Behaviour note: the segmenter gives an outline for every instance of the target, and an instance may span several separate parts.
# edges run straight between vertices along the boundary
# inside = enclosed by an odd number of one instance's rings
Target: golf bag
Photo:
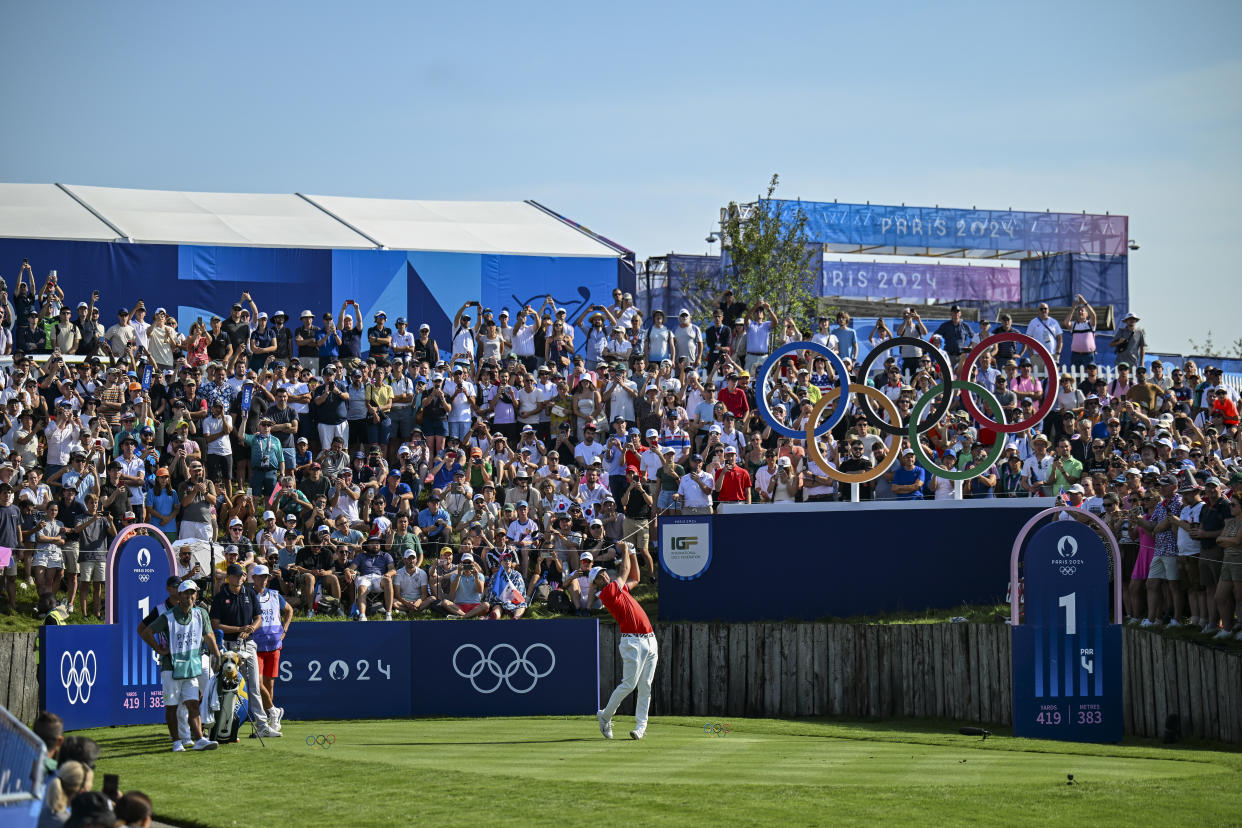
[[[228,658],[236,654],[226,652],[221,668],[215,677],[214,688],[215,697],[214,701],[218,706],[213,724],[210,729],[209,738],[220,743],[233,743],[239,740],[238,732],[242,724],[249,718],[248,689],[240,670],[240,662],[235,658]]]

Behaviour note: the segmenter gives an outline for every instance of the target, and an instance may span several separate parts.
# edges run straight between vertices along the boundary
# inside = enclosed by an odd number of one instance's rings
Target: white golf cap
[[[178,588],[178,592],[197,591],[198,587],[194,581],[190,580],[182,581]]]
[[[277,518],[274,512],[270,510],[266,510],[263,514],[263,520],[273,519]]]
[[[470,553],[465,553],[461,556],[460,563],[473,563],[474,561],[473,555]]]
[[[589,552],[584,551],[580,555],[580,560],[588,560],[593,561],[593,555]]]
[[[233,517],[229,522],[229,527],[236,526],[244,526],[243,522],[237,517]]]
[[[1085,492],[1084,488],[1079,484],[1074,484],[1067,489],[1068,493],[1082,494]]]
[[[269,570],[264,564],[256,564],[251,570],[251,576],[266,576],[270,574]]]

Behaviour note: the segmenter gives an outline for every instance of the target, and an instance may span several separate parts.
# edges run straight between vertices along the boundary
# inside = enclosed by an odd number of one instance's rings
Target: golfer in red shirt
[[[616,580],[611,580],[603,569],[596,569],[590,584],[587,607],[596,596],[618,623],[621,636],[619,650],[624,664],[622,681],[613,692],[605,709],[596,712],[601,732],[605,738],[612,739],[612,718],[622,701],[637,687],[636,726],[629,734],[632,739],[642,739],[646,729],[653,677],[658,661],[657,641],[647,615],[630,593],[631,586],[638,584],[638,579],[628,580],[629,571],[638,571],[636,556],[631,570],[630,558],[635,554],[631,552],[622,556]]]

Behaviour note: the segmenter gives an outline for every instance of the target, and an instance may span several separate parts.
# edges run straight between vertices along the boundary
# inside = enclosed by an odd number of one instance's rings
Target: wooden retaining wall
[[[657,624],[660,660],[653,688],[652,715],[784,717],[835,716],[863,718],[934,717],[975,723],[1010,724],[1012,715],[1009,626],[968,624],[887,625],[783,624]],[[1123,633],[1126,734],[1160,738],[1168,712],[1180,714],[1183,735],[1224,742],[1242,742],[1242,655],[1126,627]],[[617,649],[618,631],[614,624],[600,626],[601,706],[621,678],[622,665]],[[632,696],[621,708],[623,714],[633,713]]]
[[[38,713],[37,654],[35,650],[38,633],[0,633],[0,704],[10,711],[16,718],[29,725],[33,722]]]

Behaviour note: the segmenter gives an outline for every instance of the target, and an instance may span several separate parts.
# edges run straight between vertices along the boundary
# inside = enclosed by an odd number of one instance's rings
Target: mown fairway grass
[[[727,737],[706,737],[702,718],[654,718],[643,742],[628,739],[632,719],[617,718],[614,741],[603,740],[592,717],[303,722],[286,721],[283,737],[261,746],[252,738],[214,752],[173,754],[164,728],[152,726],[87,731],[103,748],[96,774],[119,773],[122,790],[138,788],[152,796],[158,817],[172,823],[212,826],[631,824],[904,825],[1229,825],[1242,820],[1242,755],[1219,750],[1132,744],[1117,746],[1079,745],[1014,739],[1000,733],[986,740],[958,735],[952,723],[843,723],[838,721],[733,719]],[[329,732],[337,738],[330,750],[311,749],[304,738]]]

